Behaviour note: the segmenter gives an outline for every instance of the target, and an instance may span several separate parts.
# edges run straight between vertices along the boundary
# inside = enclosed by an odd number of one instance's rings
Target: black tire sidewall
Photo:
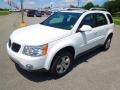
[[[73,60],[73,57],[71,53],[67,51],[63,51],[61,52],[57,55],[55,57],[53,60],[53,62],[50,69],[50,74],[51,72],[52,76],[60,77],[63,76],[71,70],[72,66],[73,62],[72,64]],[[61,74],[57,73],[56,69],[57,65],[57,64],[59,61],[61,57],[63,57],[64,56],[68,56],[70,59],[70,63],[69,67],[65,72]]]
[[[104,49],[105,51],[109,49],[111,44],[111,39],[113,39],[109,36],[106,40],[103,47],[103,51]],[[110,38],[110,43],[108,48],[106,48],[107,41],[109,40]]]

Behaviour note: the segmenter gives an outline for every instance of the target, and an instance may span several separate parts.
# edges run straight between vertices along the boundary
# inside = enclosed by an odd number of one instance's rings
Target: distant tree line
[[[112,0],[108,2],[105,2],[103,6],[103,7],[107,9],[107,10],[113,14],[120,12],[120,0]]]
[[[6,9],[0,8],[0,11],[9,11],[9,9]]]
[[[85,5],[81,7],[88,10],[91,8],[104,8],[108,10],[111,14],[118,14],[116,13],[120,14],[120,0],[113,0],[105,2],[102,6],[96,5],[95,5],[91,2],[90,2]],[[75,8],[73,7],[77,7],[78,6],[70,5],[70,7]]]

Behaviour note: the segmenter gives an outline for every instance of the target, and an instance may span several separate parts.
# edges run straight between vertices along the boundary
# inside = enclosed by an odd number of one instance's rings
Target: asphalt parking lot
[[[6,50],[6,43],[8,40],[10,33],[14,30],[19,27],[20,19],[21,18],[19,14],[10,14],[12,15],[4,16],[0,16],[0,90],[120,90],[120,26],[116,26],[116,31],[115,29],[114,36],[112,42],[111,47],[107,52],[103,52],[99,50],[99,49],[89,53],[81,57],[79,57],[75,63],[74,67],[68,74],[61,78],[57,79],[54,78],[50,76],[49,75],[48,73],[44,73],[36,72],[32,73],[21,70],[20,68],[15,66],[13,62],[11,62],[11,61],[7,55]],[[32,18],[25,17],[25,19],[28,25],[38,23],[45,19],[47,17],[39,18],[36,17]]]

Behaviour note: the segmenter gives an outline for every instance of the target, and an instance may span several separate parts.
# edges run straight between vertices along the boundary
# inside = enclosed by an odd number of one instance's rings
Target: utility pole
[[[78,6],[79,8],[79,0],[77,0]]]
[[[24,16],[23,5],[23,0],[21,0],[21,11],[22,21],[21,21],[23,24],[24,20]]]
[[[20,0],[21,4],[21,17],[22,19],[21,20],[20,27],[25,27],[26,25],[26,24],[24,20],[24,11],[23,4],[23,0]]]

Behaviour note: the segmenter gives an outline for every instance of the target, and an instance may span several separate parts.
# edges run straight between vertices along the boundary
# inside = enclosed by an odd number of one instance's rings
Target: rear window
[[[107,24],[107,20],[104,14],[98,13],[96,15],[95,13],[96,22],[96,26],[100,26],[105,25]]]
[[[109,14],[107,14],[108,20],[109,18],[110,23],[113,23],[113,20],[111,15]]]

